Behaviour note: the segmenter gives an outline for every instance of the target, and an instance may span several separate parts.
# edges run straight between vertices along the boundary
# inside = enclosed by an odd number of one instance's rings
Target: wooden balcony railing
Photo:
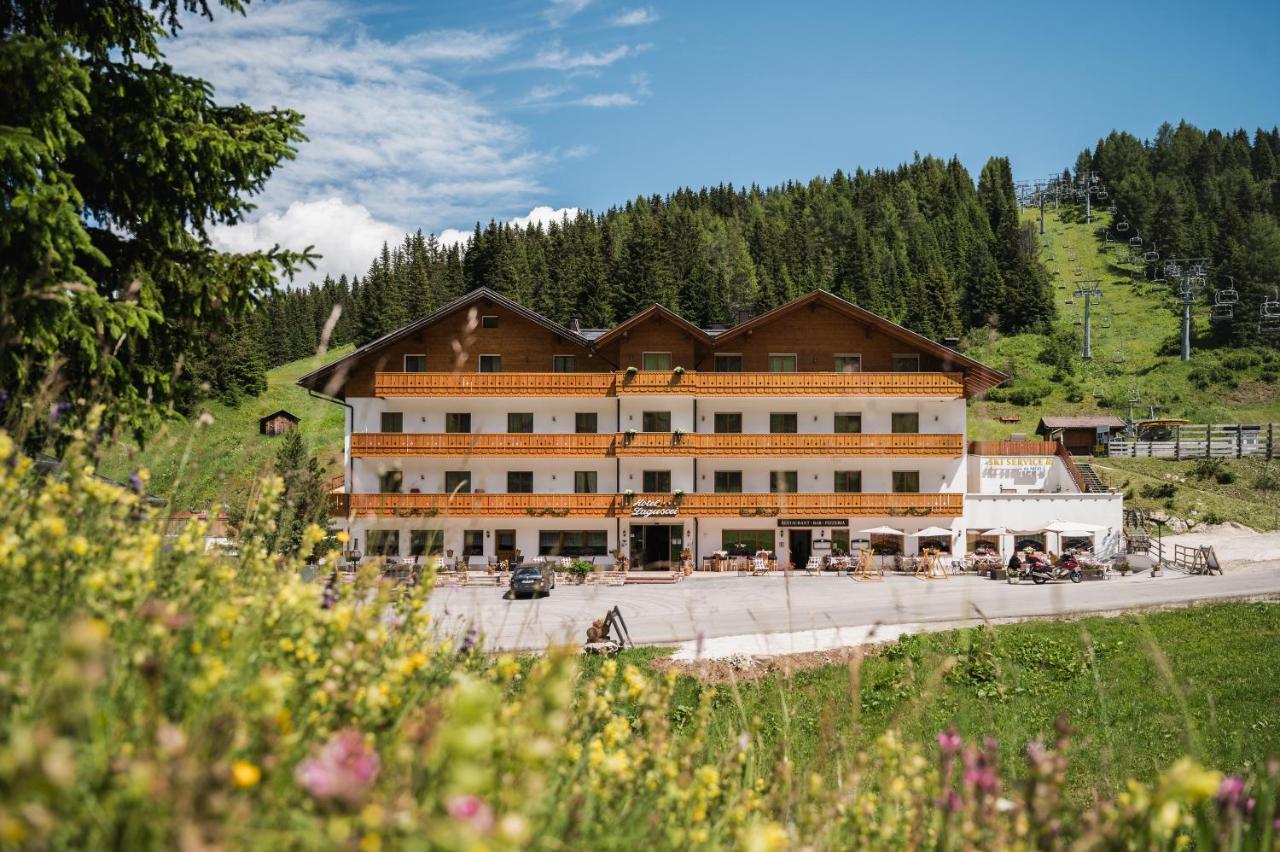
[[[848,373],[820,372],[772,373],[738,373],[647,371],[613,373],[425,373],[377,372],[375,379],[375,394],[380,397],[458,396],[463,397],[537,396],[604,397],[627,395],[740,396],[904,396],[958,398],[965,394],[962,373]]]
[[[533,457],[542,456],[581,456],[598,457],[611,456],[614,450],[615,434],[534,433],[352,433],[352,454],[357,457],[499,456]]]
[[[858,457],[960,457],[963,446],[963,435],[953,434],[807,433],[796,434],[758,433],[687,433],[678,436],[673,433],[638,433],[632,436],[619,435],[615,451],[618,456],[643,456],[758,457],[772,456],[785,457],[808,456]]]
[[[534,396],[605,397],[614,395],[615,375],[607,372],[597,373],[425,373],[377,372],[375,378],[375,394],[380,397],[453,396],[471,397]]]
[[[899,493],[830,493],[806,492],[786,494],[747,493],[743,494],[690,493],[678,497],[671,494],[419,494],[331,494],[330,509],[333,516],[418,517],[563,517],[610,518],[635,515],[645,516],[654,505],[670,510],[654,513],[665,517],[927,517],[960,516],[963,512],[963,495],[958,493],[903,494]]]
[[[1055,448],[1055,454],[1062,462],[1077,489],[1081,493],[1089,493],[1090,489],[1081,471],[1070,452],[1066,449],[1064,444],[1060,442],[1054,442]]]
[[[352,433],[351,440],[352,454],[356,457],[586,457],[768,457],[828,456],[837,457],[960,457],[964,440],[960,434],[782,434],[668,433],[604,434],[497,433]]]
[[[706,396],[771,396],[794,395],[837,396],[921,396],[958,398],[964,395],[963,375],[959,373],[894,373],[797,372],[791,373],[757,372],[724,373],[718,372],[688,372],[681,374],[664,371],[640,371],[634,374],[618,373],[616,391],[618,395],[668,394]]]
[[[518,517],[522,516],[573,517],[614,517],[622,498],[616,494],[556,494],[466,493],[444,494],[436,493],[334,495],[348,498],[344,501],[333,501],[341,514],[401,517]]]
[[[974,455],[989,456],[1050,456],[1056,453],[1057,443],[1048,441],[971,441],[969,445],[969,453]]]

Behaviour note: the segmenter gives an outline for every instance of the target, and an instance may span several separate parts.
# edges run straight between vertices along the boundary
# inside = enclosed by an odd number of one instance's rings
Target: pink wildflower
[[[449,816],[458,821],[466,824],[480,833],[486,833],[491,830],[494,824],[494,815],[491,809],[480,797],[473,795],[458,795],[449,799],[446,805],[446,809]]]
[[[1225,776],[1221,781],[1217,796],[1219,803],[1225,807],[1234,807],[1239,805],[1245,786],[1244,780],[1236,776]]]
[[[295,780],[318,800],[336,800],[351,806],[357,806],[366,796],[376,780],[381,765],[378,755],[366,747],[364,736],[359,730],[349,728],[338,733],[323,746],[314,757],[300,763],[295,770]]]
[[[963,742],[955,727],[953,726],[946,730],[938,733],[937,737],[940,748],[944,754],[955,754],[961,749]]]

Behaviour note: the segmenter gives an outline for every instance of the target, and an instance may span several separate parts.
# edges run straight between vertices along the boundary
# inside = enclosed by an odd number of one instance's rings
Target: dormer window
[[[917,352],[908,354],[894,354],[892,357],[892,372],[920,372],[920,356]]]
[[[793,373],[797,371],[797,355],[785,353],[770,353],[768,359],[769,371],[776,373]]]
[[[649,371],[666,371],[671,369],[671,352],[644,352],[642,355],[642,369]]]

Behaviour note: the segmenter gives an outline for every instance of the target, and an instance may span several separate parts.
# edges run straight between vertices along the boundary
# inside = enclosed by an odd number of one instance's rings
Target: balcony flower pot
[[[676,489],[672,491],[672,496],[673,502],[677,503],[681,502],[684,496],[685,492],[681,489]]]
[[[628,428],[623,434],[625,443],[630,444],[634,439],[637,433],[637,431],[633,428]]]
[[[673,370],[673,381],[679,381],[683,376],[685,372],[685,368],[682,366],[676,366]]]
[[[673,438],[673,443],[679,444],[685,434],[685,430],[678,428],[672,432]]]
[[[635,493],[633,489],[627,488],[623,493],[623,500],[624,504],[629,504],[632,500]]]
[[[625,371],[624,380],[629,381],[635,378],[638,373],[638,368],[634,366],[628,366]]]

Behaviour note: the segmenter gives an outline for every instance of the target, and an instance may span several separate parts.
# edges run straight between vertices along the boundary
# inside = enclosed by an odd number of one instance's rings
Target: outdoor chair
[[[804,569],[807,575],[815,575],[821,571],[823,566],[821,557],[811,555],[808,560]]]

